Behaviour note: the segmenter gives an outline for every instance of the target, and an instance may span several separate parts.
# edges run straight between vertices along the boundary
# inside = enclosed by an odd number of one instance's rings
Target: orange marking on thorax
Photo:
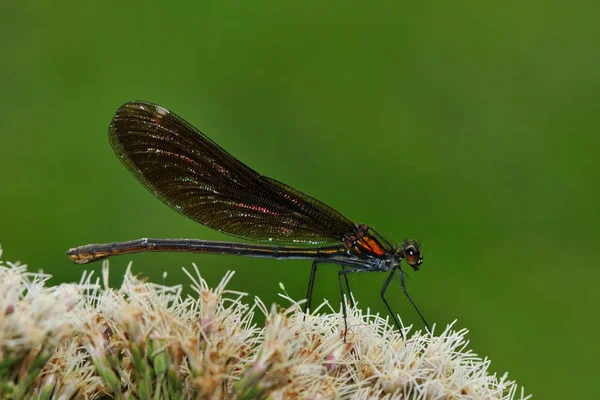
[[[380,256],[384,255],[385,251],[372,237],[368,236],[364,236],[362,239],[356,242],[357,246],[361,247],[372,253],[377,255]]]

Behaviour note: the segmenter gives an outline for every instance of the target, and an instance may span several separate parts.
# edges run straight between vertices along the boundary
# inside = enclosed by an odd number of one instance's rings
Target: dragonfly
[[[368,272],[389,272],[379,293],[403,338],[404,332],[386,297],[388,287],[397,271],[403,292],[429,331],[429,325],[406,289],[405,274],[400,264],[403,260],[415,271],[419,271],[424,259],[419,242],[408,238],[399,245],[392,244],[369,225],[355,223],[331,207],[309,195],[267,176],[261,175],[231,155],[211,139],[176,114],[158,105],[142,101],[133,101],[123,105],[118,109],[109,126],[109,138],[111,146],[120,160],[146,189],[172,209],[197,222],[218,231],[257,243],[226,242],[195,239],[163,239],[145,238],[129,241],[85,245],[69,249],[66,254],[76,264],[86,264],[114,256],[144,252],[184,252],[241,256],[278,259],[301,259],[312,260],[304,312],[309,313],[317,270],[320,265],[331,264],[339,266],[338,277],[344,321],[344,333],[348,331],[346,302],[344,298],[344,283],[349,295],[350,305],[354,305],[348,278],[349,274]]]

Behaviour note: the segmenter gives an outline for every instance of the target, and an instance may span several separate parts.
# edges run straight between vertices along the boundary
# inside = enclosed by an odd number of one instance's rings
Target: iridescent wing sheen
[[[164,108],[150,103],[137,101],[124,104],[119,108],[110,125],[109,138],[114,151],[120,159],[140,182],[152,193],[171,208],[200,223],[219,231],[250,240],[283,244],[313,244],[328,243],[342,240],[344,236],[355,232],[356,225],[337,211],[314,198],[273,179],[261,175],[239,161],[202,133],[181,118]]]

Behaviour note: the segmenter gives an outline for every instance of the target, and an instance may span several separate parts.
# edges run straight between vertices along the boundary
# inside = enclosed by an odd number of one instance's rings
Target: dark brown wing
[[[355,224],[338,212],[321,202],[280,182],[259,174],[239,161],[202,133],[181,118],[162,107],[149,103],[137,101],[124,104],[119,108],[110,125],[109,136],[112,147],[119,158],[146,188],[171,208],[202,224],[222,232],[250,240],[286,244],[315,244],[339,241],[346,235],[355,233]]]

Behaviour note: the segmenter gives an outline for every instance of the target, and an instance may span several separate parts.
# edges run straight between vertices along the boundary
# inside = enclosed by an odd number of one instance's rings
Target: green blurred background
[[[76,245],[151,237],[184,237],[223,240],[231,239],[178,215],[150,195],[115,158],[107,139],[107,126],[118,105],[133,99],[160,103],[188,120],[249,166],[323,200],[357,222],[369,224],[395,242],[409,236],[424,239],[425,262],[421,272],[411,274],[407,286],[429,320],[443,326],[458,318],[457,328],[469,328],[473,350],[492,359],[492,371],[507,372],[538,399],[588,398],[588,382],[597,378],[598,285],[600,274],[597,263],[599,208],[598,128],[600,121],[600,4],[581,1],[570,6],[561,1],[356,2],[347,0],[322,2],[159,2],[3,1],[0,5],[0,202],[0,238],[5,260],[18,260],[56,275],[55,282],[78,280],[83,269],[69,263],[63,251]],[[131,259],[135,270],[162,282],[161,273],[169,270],[166,284],[189,283],[180,268],[196,262],[209,282],[215,285],[229,268],[237,271],[231,286],[274,303],[281,280],[293,298],[303,298],[311,262],[262,260],[218,256],[144,254],[113,259],[111,266],[115,284]],[[370,274],[350,278],[360,305],[385,313],[378,294],[386,275]],[[321,271],[315,299],[339,304],[336,267]],[[418,322],[414,312],[405,307],[397,281],[390,296],[407,322]]]

